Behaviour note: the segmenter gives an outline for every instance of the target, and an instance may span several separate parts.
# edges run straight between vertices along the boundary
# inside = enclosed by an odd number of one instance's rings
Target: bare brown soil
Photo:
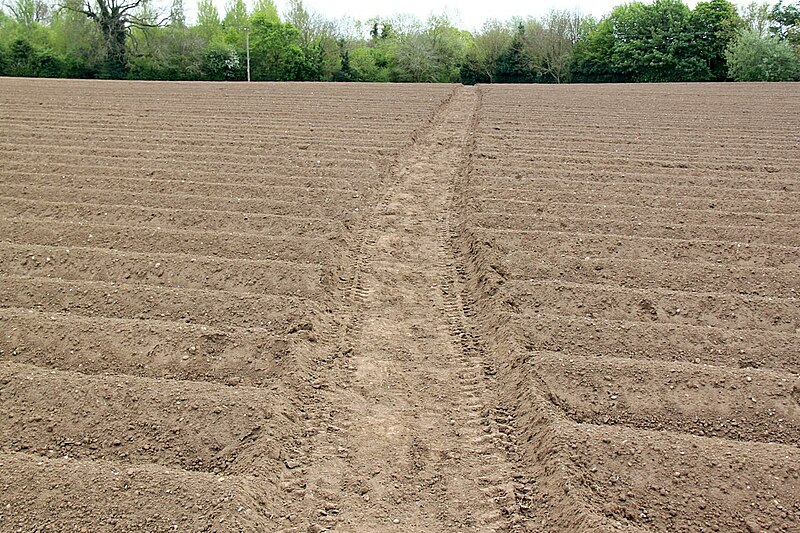
[[[515,432],[536,484],[529,523],[534,530],[800,531],[800,438],[799,349],[800,200],[799,87],[795,85],[659,85],[653,86],[483,87],[475,147],[463,183],[461,255],[466,258],[481,331],[499,365],[505,400],[516,408]]]
[[[495,86],[162,83],[0,79],[0,530],[223,531],[800,531],[800,137],[800,85],[778,84],[527,87]]]

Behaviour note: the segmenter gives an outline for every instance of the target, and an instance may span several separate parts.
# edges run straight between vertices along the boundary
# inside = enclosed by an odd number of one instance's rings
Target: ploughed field
[[[377,531],[800,530],[800,84],[458,87],[439,85],[158,83],[0,79],[0,529]]]
[[[800,531],[800,300],[800,85],[655,85],[651,86],[484,87],[471,171],[464,181],[464,254],[468,256],[483,334],[493,340],[493,357],[510,365],[505,382],[517,410],[517,430],[540,488],[533,503],[551,529],[590,530],[603,523],[675,531]]]
[[[0,80],[0,329],[0,410],[1,527],[29,529],[32,525],[106,525],[113,529],[218,528],[270,528],[281,512],[279,480],[286,461],[296,449],[316,373],[316,358],[328,356],[341,318],[336,313],[350,287],[361,221],[390,176],[392,164],[453,90],[447,86],[172,84],[10,80]]]

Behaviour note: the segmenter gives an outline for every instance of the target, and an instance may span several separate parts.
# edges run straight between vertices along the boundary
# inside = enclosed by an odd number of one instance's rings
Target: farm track
[[[493,374],[462,297],[464,286],[463,271],[452,247],[455,229],[451,219],[455,180],[472,145],[473,129],[479,101],[476,89],[460,88],[437,114],[430,131],[399,160],[397,178],[368,220],[347,314],[351,316],[342,333],[340,352],[322,376],[326,392],[318,403],[326,409],[312,423],[306,432],[314,437],[305,455],[295,460],[285,485],[299,499],[296,514],[290,515],[289,531],[336,529],[374,532],[394,527],[404,531],[487,530],[502,531],[524,529],[527,521],[524,500],[529,486],[516,472],[516,446],[510,433],[511,415],[497,400]]]
[[[0,410],[0,531],[38,530],[393,531],[797,531],[800,527],[800,217],[800,113],[796,84],[757,84],[534,87],[336,84],[164,84],[0,79]]]

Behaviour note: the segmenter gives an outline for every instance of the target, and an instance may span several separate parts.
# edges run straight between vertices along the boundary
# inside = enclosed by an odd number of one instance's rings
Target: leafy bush
[[[51,50],[47,49],[37,51],[36,56],[35,76],[44,77],[61,77],[64,75],[63,66],[63,62],[60,57]]]
[[[241,79],[242,65],[239,56],[233,46],[222,43],[211,43],[204,54],[202,65],[202,69],[203,77],[208,80],[219,81]]]
[[[4,47],[0,43],[0,76],[9,75],[8,68],[9,58],[8,60],[8,55]]]
[[[20,38],[16,38],[11,44],[9,52],[9,73],[14,76],[35,76],[36,70],[36,52],[31,43],[27,40]]]
[[[789,81],[800,80],[800,60],[791,45],[787,42],[774,35],[763,35],[756,31],[747,30],[740,33],[738,37],[726,50],[729,74],[735,81]]]

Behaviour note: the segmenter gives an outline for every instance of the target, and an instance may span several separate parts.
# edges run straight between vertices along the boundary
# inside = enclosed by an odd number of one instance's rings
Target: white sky
[[[473,31],[479,29],[484,21],[494,18],[501,20],[507,20],[515,16],[526,17],[530,16],[539,17],[553,9],[576,9],[582,13],[599,18],[608,13],[614,6],[624,3],[626,0],[568,0],[561,2],[554,0],[527,1],[517,0],[485,0],[481,2],[459,2],[451,0],[406,0],[402,2],[383,2],[372,0],[303,0],[306,9],[329,18],[337,19],[347,16],[356,20],[364,21],[375,16],[384,17],[400,14],[411,14],[422,20],[426,19],[430,14],[440,14],[446,11],[460,28]],[[184,0],[188,15],[193,19],[196,12],[196,0]],[[286,0],[275,0],[279,10],[283,15],[287,5]],[[225,11],[225,0],[214,0],[222,16]],[[698,0],[684,0],[692,8]],[[250,7],[254,0],[246,0]],[[738,3],[748,3],[740,0]]]
[[[486,20],[492,19],[507,20],[516,16],[524,17],[531,16],[538,17],[553,9],[577,9],[584,13],[600,17],[622,1],[611,0],[568,0],[564,3],[553,0],[528,1],[514,0],[490,0],[465,2],[430,0],[406,0],[402,2],[385,2],[365,0],[303,0],[308,9],[332,18],[337,18],[345,14],[358,20],[365,20],[377,15],[385,17],[401,13],[411,14],[423,20],[431,14],[440,14],[446,11],[460,28],[470,30],[479,29]],[[280,7],[284,3],[279,0],[275,3]]]

